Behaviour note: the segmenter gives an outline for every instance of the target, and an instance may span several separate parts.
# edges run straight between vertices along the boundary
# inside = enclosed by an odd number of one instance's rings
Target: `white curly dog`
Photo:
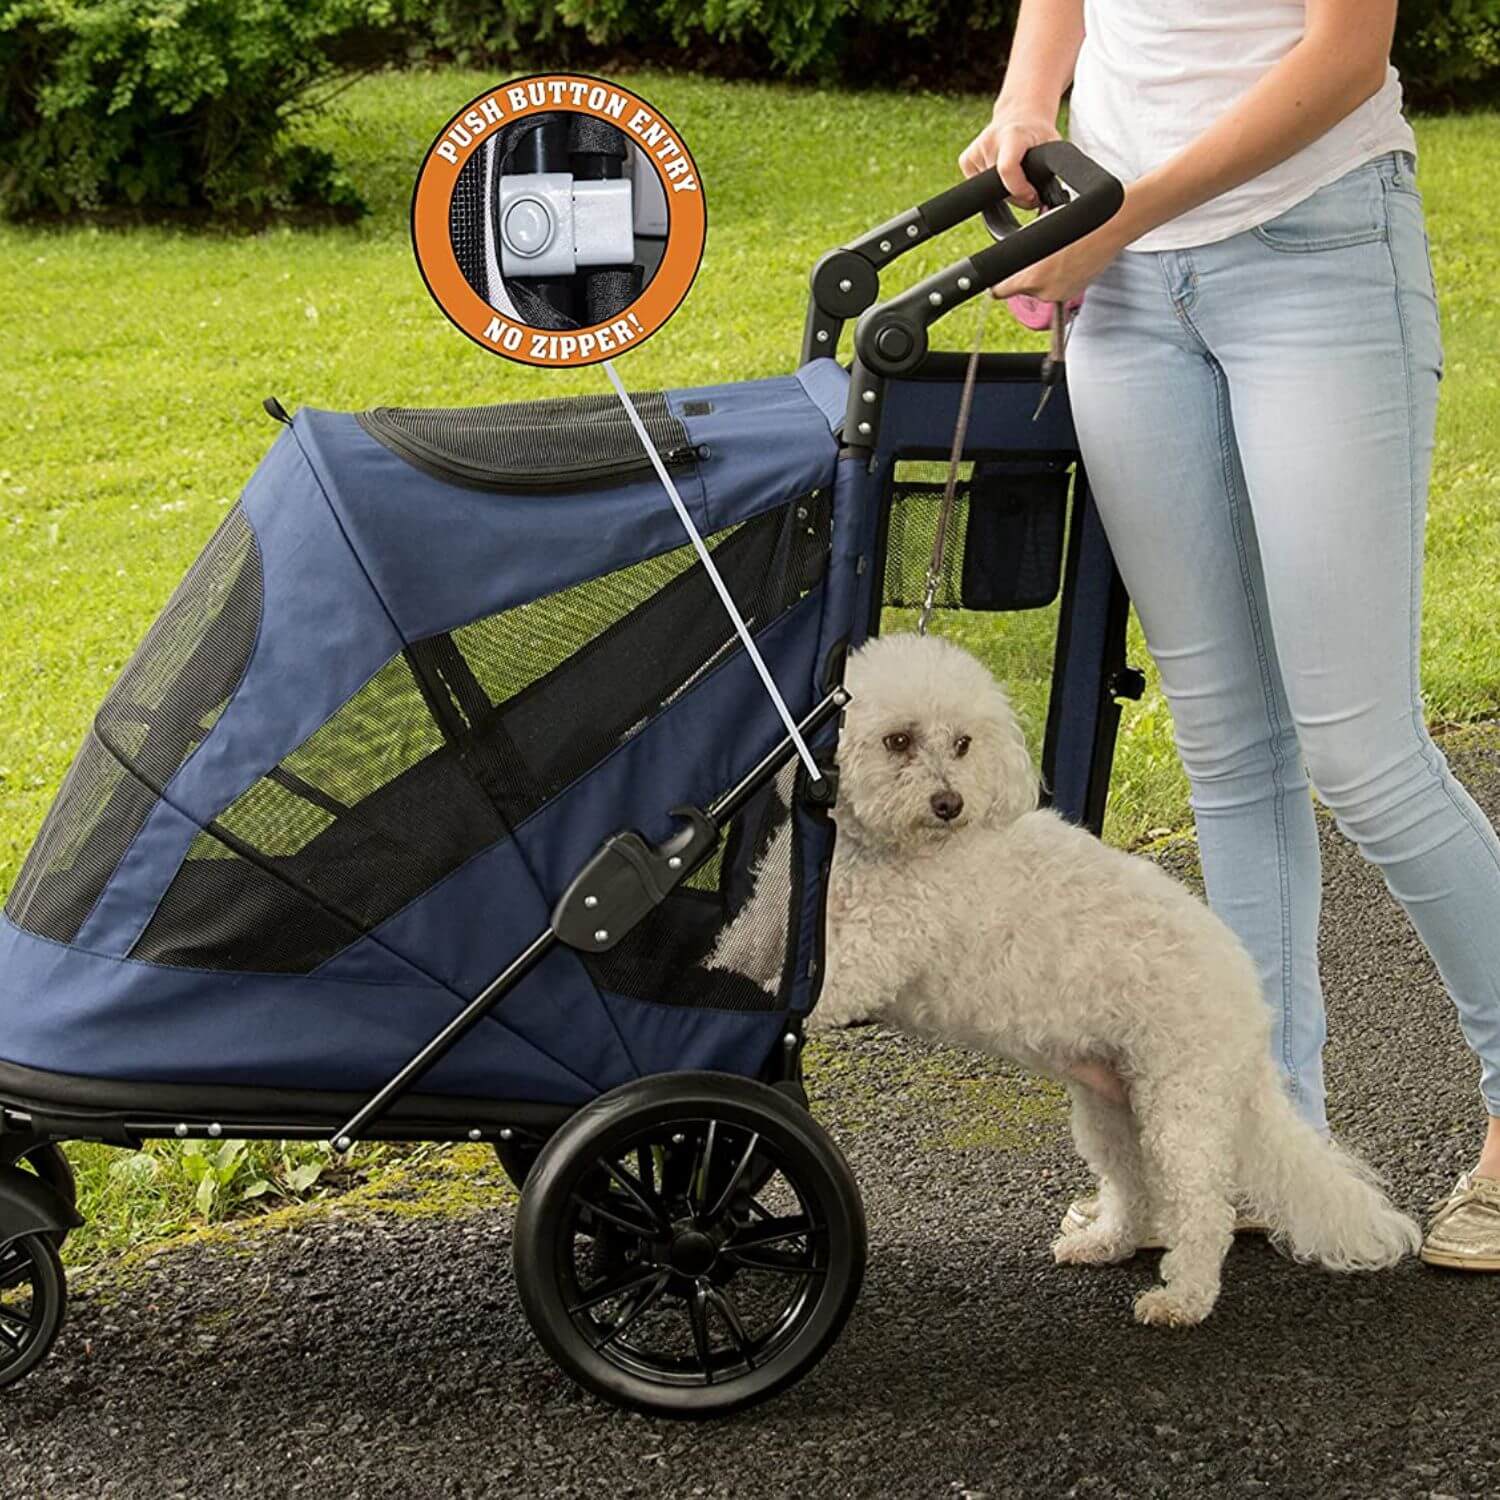
[[[1003,692],[979,661],[942,639],[894,635],[875,640],[851,657],[846,680],[852,697],[840,743],[836,849],[828,899],[827,974],[812,1025],[819,1029],[877,1018],[901,1029],[996,1053],[1068,1085],[1076,1146],[1102,1183],[1098,1219],[1054,1243],[1058,1263],[1102,1265],[1127,1259],[1154,1233],[1165,1246],[1160,1285],[1135,1299],[1137,1321],[1176,1326],[1198,1324],[1215,1305],[1238,1206],[1269,1225],[1272,1239],[1293,1257],[1343,1271],[1382,1269],[1419,1248],[1420,1230],[1391,1204],[1368,1169],[1297,1116],[1270,1058],[1269,1015],[1252,962],[1230,930],[1197,898],[1153,863],[1118,851],[1038,805],[1038,783],[1019,724]],[[776,987],[776,961],[759,951],[752,900],[722,936],[710,962]]]

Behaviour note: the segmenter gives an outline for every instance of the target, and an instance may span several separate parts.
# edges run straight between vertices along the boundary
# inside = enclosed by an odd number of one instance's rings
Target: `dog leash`
[[[937,591],[943,575],[952,511],[955,503],[959,474],[972,407],[987,307],[992,299],[986,295],[978,299],[973,346],[967,363],[932,553],[925,581],[923,600],[917,624],[917,635],[925,636],[934,610]]]

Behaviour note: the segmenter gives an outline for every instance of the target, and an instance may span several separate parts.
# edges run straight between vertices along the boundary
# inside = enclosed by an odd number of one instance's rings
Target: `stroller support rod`
[[[504,970],[390,1080],[333,1136],[331,1143],[337,1151],[347,1151],[367,1127],[451,1050],[525,974],[529,972],[559,941],[550,925]]]
[[[780,742],[734,787],[715,800],[706,810],[708,817],[721,828],[788,761],[793,741],[789,738]],[[848,704],[851,695],[841,686],[828,695],[805,716],[797,727],[802,737],[810,737]]]

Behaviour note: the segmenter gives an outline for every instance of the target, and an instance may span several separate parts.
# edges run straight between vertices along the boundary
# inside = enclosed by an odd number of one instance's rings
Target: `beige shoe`
[[[1098,1196],[1075,1199],[1065,1212],[1059,1227],[1060,1235],[1067,1236],[1090,1227],[1097,1219],[1100,1209]],[[1234,1232],[1238,1234],[1266,1234],[1270,1228],[1268,1224],[1242,1212],[1237,1214]],[[1165,1249],[1162,1238],[1153,1227],[1140,1244],[1141,1249]],[[1500,1254],[1500,1242],[1496,1251]]]
[[[1419,1257],[1426,1263],[1444,1268],[1480,1272],[1500,1272],[1500,1180],[1463,1174],[1449,1198],[1436,1205]]]

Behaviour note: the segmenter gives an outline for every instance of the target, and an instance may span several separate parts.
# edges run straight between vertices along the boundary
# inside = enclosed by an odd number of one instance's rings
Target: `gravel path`
[[[819,1108],[851,1156],[866,1194],[873,1250],[864,1296],[842,1343],[790,1396],[726,1424],[686,1427],[618,1414],[575,1392],[531,1342],[510,1280],[508,1208],[445,1221],[322,1217],[298,1229],[169,1253],[144,1275],[97,1284],[80,1300],[52,1362],[0,1402],[0,1493],[7,1497],[320,1496],[1131,1496],[1165,1495],[1472,1496],[1500,1494],[1494,1362],[1500,1279],[1446,1275],[1411,1265],[1381,1278],[1341,1279],[1286,1264],[1260,1243],[1242,1243],[1230,1257],[1224,1298],[1208,1326],[1182,1335],[1132,1326],[1129,1298],[1153,1276],[1152,1255],[1108,1271],[1054,1269],[1046,1246],[1061,1205],[1082,1181],[1057,1095],[985,1061],[866,1030],[831,1041],[819,1064]],[[1328,834],[1324,931],[1336,1128],[1388,1172],[1399,1200],[1417,1212],[1467,1164],[1477,1120],[1476,1078],[1432,969],[1379,882],[1346,843]],[[1469,737],[1454,765],[1500,822],[1500,735]]]

